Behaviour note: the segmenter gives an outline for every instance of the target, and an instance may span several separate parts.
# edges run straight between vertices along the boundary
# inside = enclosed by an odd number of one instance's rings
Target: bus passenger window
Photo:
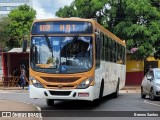
[[[99,35],[96,35],[96,67],[99,68],[100,66],[100,39]]]
[[[108,36],[105,36],[105,41],[104,42],[105,46],[104,44],[105,52],[105,61],[109,61],[110,60],[109,51],[108,43],[109,45],[108,40]]]

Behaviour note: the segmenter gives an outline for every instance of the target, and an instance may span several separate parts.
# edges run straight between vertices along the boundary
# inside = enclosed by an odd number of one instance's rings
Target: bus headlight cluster
[[[29,78],[33,85],[38,88],[44,88],[42,84],[37,80],[33,77],[31,77]]]
[[[81,82],[77,87],[77,89],[83,89],[88,88],[92,81],[93,81],[93,77],[91,77]]]

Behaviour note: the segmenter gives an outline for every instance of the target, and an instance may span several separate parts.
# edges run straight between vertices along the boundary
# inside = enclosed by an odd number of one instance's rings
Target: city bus
[[[54,105],[54,101],[59,100],[61,101],[66,100],[81,100],[92,101],[98,104],[102,98],[107,95],[111,94],[117,98],[119,90],[125,85],[126,64],[126,49],[125,42],[120,39],[116,36],[107,30],[99,24],[93,19],[71,18],[55,18],[53,19],[49,19],[35,20],[33,23],[31,32],[30,61],[30,98],[41,98],[46,99],[46,103],[49,105]]]

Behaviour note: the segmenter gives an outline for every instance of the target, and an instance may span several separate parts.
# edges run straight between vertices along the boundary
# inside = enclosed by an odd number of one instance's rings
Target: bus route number
[[[40,31],[50,31],[51,27],[50,25],[40,25]]]

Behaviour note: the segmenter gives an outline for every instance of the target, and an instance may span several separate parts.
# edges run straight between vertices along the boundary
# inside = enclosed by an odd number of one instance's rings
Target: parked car
[[[160,99],[160,68],[154,68],[152,69],[151,69],[147,72],[142,81],[141,88],[141,98],[145,98],[147,94],[148,96],[149,94],[149,99],[152,100],[156,100],[154,99],[159,97]]]

